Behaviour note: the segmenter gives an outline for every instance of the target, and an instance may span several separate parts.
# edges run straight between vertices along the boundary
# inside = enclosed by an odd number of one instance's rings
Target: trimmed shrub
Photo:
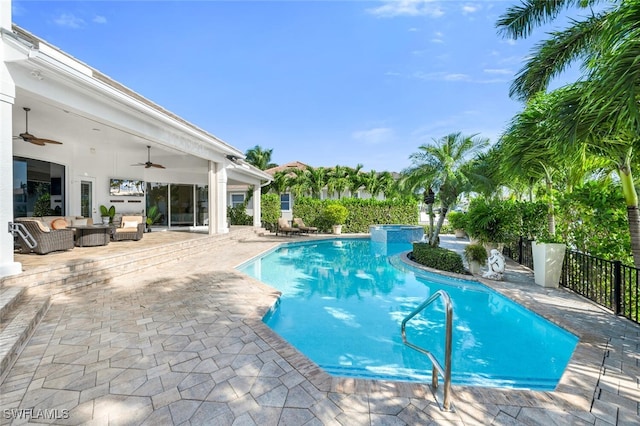
[[[466,228],[467,224],[467,218],[466,213],[453,211],[448,214],[448,220],[449,224],[453,230],[460,229],[462,230]]]
[[[413,243],[413,260],[418,263],[425,266],[436,269],[449,272],[464,274],[465,270],[461,256],[453,251],[442,248],[430,246],[428,243]]]
[[[326,206],[323,213],[323,217],[332,225],[340,225],[344,224],[349,214],[349,212],[346,207],[336,203],[333,203]]]
[[[243,203],[235,207],[227,206],[227,216],[229,219],[231,225],[253,225],[253,217],[248,215],[246,212],[246,207]]]
[[[271,231],[276,229],[275,225],[276,225],[281,214],[280,205],[280,200],[279,195],[271,193],[261,195],[261,222],[265,228]]]

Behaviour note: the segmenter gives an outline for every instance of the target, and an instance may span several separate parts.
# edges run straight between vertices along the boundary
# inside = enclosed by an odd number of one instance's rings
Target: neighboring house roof
[[[301,162],[297,161],[293,161],[293,162],[286,163],[269,169],[266,169],[265,172],[273,176],[276,172],[292,169],[304,170],[308,168],[309,166]]]

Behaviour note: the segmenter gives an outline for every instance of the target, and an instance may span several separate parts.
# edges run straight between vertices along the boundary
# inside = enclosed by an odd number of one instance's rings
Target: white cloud
[[[447,81],[469,81],[470,77],[466,74],[460,73],[449,73],[444,75],[443,79]]]
[[[77,17],[72,14],[63,14],[54,19],[54,23],[60,26],[65,27],[73,28],[75,29],[83,27],[87,24],[85,22],[82,18]]]
[[[470,81],[470,78],[467,74],[457,73],[437,72],[427,73],[419,71],[413,74],[413,77],[421,80],[440,81]]]
[[[380,17],[415,16],[428,16],[436,18],[443,16],[445,11],[433,0],[383,0],[384,5],[366,10],[367,12]]]
[[[444,35],[442,32],[438,31],[434,33],[434,37],[430,40],[432,43],[444,43],[443,37],[444,39]]]
[[[460,82],[479,84],[488,84],[501,83],[510,81],[510,78],[501,78],[479,79],[463,73],[443,72],[437,72],[427,73],[420,71],[412,73],[411,77],[416,79],[428,81],[437,81]]]
[[[509,75],[513,75],[513,71],[509,69],[484,69],[483,72],[490,74]]]
[[[94,23],[103,24],[107,23],[107,19],[103,16],[98,16],[100,15],[93,17],[93,21]]]
[[[465,15],[474,13],[480,10],[480,6],[476,4],[466,4],[462,6],[462,13]]]
[[[352,133],[352,138],[362,142],[366,144],[370,144],[375,145],[384,143],[392,140],[394,134],[392,129],[387,127],[379,127],[366,130],[356,131]]]
[[[415,27],[412,27],[407,30],[410,32],[417,32],[421,31],[419,29]]]

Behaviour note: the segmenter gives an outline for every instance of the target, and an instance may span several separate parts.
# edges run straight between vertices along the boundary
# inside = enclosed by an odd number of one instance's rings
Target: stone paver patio
[[[277,297],[277,291],[233,269],[238,264],[290,238],[256,237],[250,240],[226,242],[214,250],[144,271],[115,278],[111,283],[56,296],[41,323],[0,387],[2,413],[0,424],[46,423],[104,425],[136,424],[247,425],[410,425],[441,424],[468,425],[498,424],[593,425],[640,425],[640,328],[566,291],[536,287],[529,272],[511,264],[505,282],[485,282],[497,290],[577,334],[582,339],[562,380],[554,393],[499,389],[453,387],[454,412],[442,412],[428,385],[332,378],[286,343],[260,321]]]

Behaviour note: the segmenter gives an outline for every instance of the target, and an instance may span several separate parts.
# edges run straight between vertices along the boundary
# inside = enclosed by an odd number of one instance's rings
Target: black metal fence
[[[622,264],[620,261],[610,261],[573,250],[567,250],[564,261],[560,281],[560,285],[569,289],[609,309],[617,315],[623,316],[635,322],[640,324],[640,278],[639,269],[632,266]],[[534,270],[531,242],[532,241],[522,238],[513,244],[505,245],[503,253],[515,261]]]

